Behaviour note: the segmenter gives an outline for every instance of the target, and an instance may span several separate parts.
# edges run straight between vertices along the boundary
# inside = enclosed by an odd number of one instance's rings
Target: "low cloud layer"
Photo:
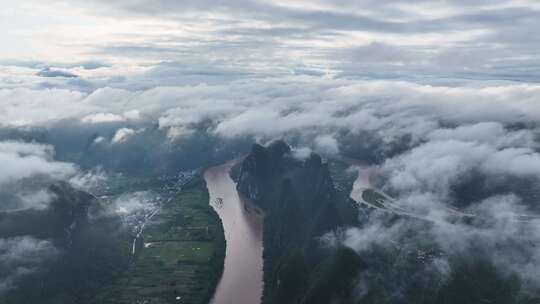
[[[54,153],[54,148],[49,145],[11,141],[0,141],[0,162],[4,171],[0,179],[0,195],[3,201],[0,207],[0,211],[34,208],[40,209],[45,208],[50,201],[55,196],[47,190],[51,183],[59,181],[65,180],[74,175],[77,171],[75,166],[69,163],[56,161],[53,159]]]
[[[146,118],[159,122],[161,128],[190,128],[206,121],[212,122],[209,131],[228,137],[247,135],[264,135],[275,136],[288,132],[312,128],[317,129],[347,130],[351,132],[370,131],[376,130],[384,139],[391,140],[397,136],[411,134],[416,141],[426,137],[445,137],[444,130],[432,134],[443,122],[447,125],[485,123],[475,127],[477,132],[501,132],[507,124],[535,124],[540,115],[536,103],[540,90],[539,86],[528,84],[464,86],[432,86],[400,81],[347,81],[292,78],[288,81],[278,79],[262,81],[242,82],[233,82],[227,85],[204,85],[156,88],[142,91],[134,91],[106,88],[97,90],[89,94],[61,89],[50,90],[8,89],[1,91],[2,97],[7,103],[4,113],[0,113],[4,126],[24,126],[45,125],[64,119],[78,119],[83,123],[100,123],[144,120]],[[461,128],[451,132],[467,132],[472,131]]]
[[[11,182],[15,182],[35,176],[43,175],[55,179],[63,179],[76,171],[72,165],[67,163],[59,162],[53,160],[54,152],[54,148],[51,146],[38,144],[18,142],[7,142],[0,142],[0,151],[2,159],[2,163],[4,164],[2,177],[0,181],[3,184]]]
[[[59,255],[58,251],[51,242],[43,240],[39,240],[29,236],[4,239],[0,239],[0,294],[13,288],[18,280],[36,271],[40,270],[44,263],[53,259]]]

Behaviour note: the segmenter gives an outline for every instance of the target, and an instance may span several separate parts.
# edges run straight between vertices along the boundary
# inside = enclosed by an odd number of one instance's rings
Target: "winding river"
[[[225,164],[207,169],[204,174],[210,196],[210,203],[222,219],[226,242],[226,252],[223,275],[218,285],[211,303],[216,304],[258,304],[261,300],[263,285],[263,266],[262,253],[263,247],[262,240],[263,216],[261,211],[253,206],[248,200],[241,197],[236,190],[235,184],[228,173],[236,161],[231,161]]]

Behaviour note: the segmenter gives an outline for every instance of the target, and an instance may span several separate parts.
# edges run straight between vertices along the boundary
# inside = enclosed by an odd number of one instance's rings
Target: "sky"
[[[120,86],[150,86],[217,81],[234,78],[307,75],[330,78],[393,79],[439,82],[449,79],[469,79],[499,81],[537,82],[539,70],[539,43],[540,3],[533,0],[476,0],[414,1],[394,0],[381,2],[372,0],[346,1],[299,0],[295,1],[236,0],[232,1],[105,1],[53,0],[48,2],[24,0],[20,1],[0,1],[3,9],[0,13],[2,48],[0,52],[0,74],[5,86],[20,81],[45,82],[39,79],[20,79],[26,76],[36,76],[36,69],[51,69],[40,73],[41,77],[53,77],[65,73],[93,81],[113,79]],[[156,77],[155,73],[162,79],[152,83],[127,84],[125,78]]]

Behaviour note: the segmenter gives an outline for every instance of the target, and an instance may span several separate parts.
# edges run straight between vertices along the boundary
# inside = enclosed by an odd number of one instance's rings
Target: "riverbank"
[[[209,195],[204,181],[201,176],[195,176],[191,181],[183,186],[181,190],[161,205],[159,211],[147,222],[138,242],[135,257],[128,270],[121,275],[119,279],[96,297],[96,303],[170,303],[207,304],[211,298],[222,274],[225,254],[225,240],[222,224],[218,215],[209,205]]]

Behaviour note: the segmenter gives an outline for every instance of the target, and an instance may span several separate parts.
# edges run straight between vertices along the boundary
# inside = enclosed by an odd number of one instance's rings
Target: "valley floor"
[[[113,284],[109,286],[96,297],[96,303],[177,303],[200,304],[209,302],[222,272],[225,249],[225,243],[223,231],[220,219],[210,206],[208,194],[204,181],[196,176],[194,180],[168,200],[162,203],[159,210],[146,224],[141,237],[136,244],[137,248],[133,261],[128,270]]]

